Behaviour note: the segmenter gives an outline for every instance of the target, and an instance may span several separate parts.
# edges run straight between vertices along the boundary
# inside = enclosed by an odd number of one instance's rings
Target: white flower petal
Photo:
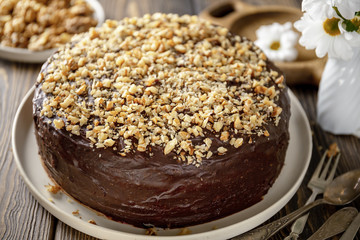
[[[339,57],[345,60],[348,60],[352,58],[353,52],[352,48],[346,40],[346,39],[341,36],[336,36],[338,37],[335,37],[333,45],[331,51],[331,55],[329,51],[329,57]]]
[[[281,51],[283,55],[283,58],[287,61],[293,61],[297,58],[298,54],[299,53],[295,50],[297,49],[291,48],[289,49],[284,49]]]
[[[306,28],[308,27],[311,22],[312,22],[314,21],[310,18],[309,14],[304,13],[304,15],[299,19],[301,20],[296,21],[294,24],[295,29],[296,29],[301,32]]]
[[[324,35],[323,36],[319,41],[318,43],[315,51],[317,56],[320,57],[324,57],[328,52],[330,55],[329,49],[331,45],[331,39],[328,39],[328,37]]]
[[[313,49],[317,46],[320,39],[326,34],[323,29],[321,24],[318,23],[320,22],[313,22],[311,25],[302,32],[302,36],[300,39],[300,44],[304,46],[308,49]]]
[[[292,31],[285,32],[287,33],[282,34],[280,40],[281,46],[286,47],[294,47],[297,43],[298,38],[299,38],[298,34]]]
[[[349,33],[348,33],[344,36],[348,36],[348,40],[347,38],[349,44],[353,47],[360,48],[360,34],[356,32],[351,32]]]
[[[330,18],[336,15],[335,11],[332,8],[332,1],[330,0],[303,0],[302,5],[302,11],[306,11],[313,19],[323,19],[324,17],[329,18]]]
[[[267,37],[266,36],[268,35],[268,33],[267,29],[263,26],[262,26],[257,30],[256,31],[256,35],[258,39],[262,39]]]

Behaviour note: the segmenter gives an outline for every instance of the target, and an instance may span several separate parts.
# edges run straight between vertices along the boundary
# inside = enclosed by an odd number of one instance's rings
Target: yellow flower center
[[[356,17],[358,16],[354,17],[352,20],[351,18],[351,21],[358,29],[360,26],[360,17]]]
[[[331,36],[336,36],[341,34],[340,30],[338,26],[338,21],[339,23],[340,19],[334,17],[330,19],[326,19],[323,24],[323,29],[324,27],[325,32]]]
[[[280,47],[280,42],[279,41],[275,41],[271,43],[270,48],[270,49],[274,50],[278,50]]]

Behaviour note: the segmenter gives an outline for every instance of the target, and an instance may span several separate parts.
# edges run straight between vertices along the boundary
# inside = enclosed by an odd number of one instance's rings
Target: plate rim
[[[81,219],[77,218],[53,205],[50,201],[43,196],[30,180],[22,164],[18,153],[17,138],[17,125],[19,124],[20,116],[26,103],[32,100],[30,97],[34,92],[35,86],[33,86],[26,94],[19,105],[16,112],[12,128],[12,137],[11,141],[14,158],[18,169],[25,183],[34,197],[40,204],[43,207],[53,215],[68,225],[80,231],[95,237],[103,237],[102,233],[106,233],[118,238],[119,237],[126,239],[148,239],[149,235],[141,235],[134,233],[125,232],[101,226],[90,224],[93,230],[89,231],[89,223]],[[250,221],[257,218],[266,211],[272,213],[268,217],[258,224],[259,225],[277,213],[282,208],[287,204],[296,193],[301,184],[310,164],[313,146],[310,125],[306,114],[299,101],[289,88],[288,89],[289,96],[291,101],[291,105],[294,105],[303,119],[305,126],[306,137],[308,141],[308,146],[309,150],[307,154],[304,158],[305,162],[304,166],[298,178],[290,189],[271,206],[271,207],[280,202],[275,210],[270,211],[270,207],[265,210],[254,215],[248,218],[244,221]],[[230,233],[239,228],[238,224],[244,222],[242,221],[217,229],[188,235],[166,236],[152,236],[152,239],[168,239],[172,240],[179,239],[207,239],[211,236],[211,239],[222,239],[225,237],[233,237],[250,230],[257,226],[252,226],[246,230],[241,232],[237,231],[236,235]]]

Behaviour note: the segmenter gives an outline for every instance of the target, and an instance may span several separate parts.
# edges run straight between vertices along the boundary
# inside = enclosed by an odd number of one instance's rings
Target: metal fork
[[[306,203],[306,204],[310,203],[314,201],[317,195],[323,193],[327,185],[333,180],[340,156],[340,151],[336,154],[332,154],[326,162],[326,164],[324,167],[324,163],[329,151],[326,150],[321,159],[312,177],[308,184],[308,188],[312,189],[312,193]],[[309,213],[298,219],[292,224],[291,229],[291,233],[283,240],[296,240],[302,232],[307,221]],[[329,169],[334,156],[336,156],[335,161],[330,170]]]

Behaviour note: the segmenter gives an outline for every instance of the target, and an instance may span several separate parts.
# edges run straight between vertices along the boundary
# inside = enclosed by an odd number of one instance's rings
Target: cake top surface
[[[219,147],[214,151],[210,151],[212,140],[206,136],[210,133],[235,148],[240,148],[244,141],[243,135],[270,136],[266,128],[271,121],[275,126],[279,122],[282,109],[277,103],[280,91],[284,88],[283,76],[270,68],[265,55],[251,42],[231,33],[225,28],[213,25],[195,16],[156,13],[139,18],[126,18],[119,22],[108,20],[101,28],[92,28],[89,32],[75,36],[71,42],[58,50],[44,66],[38,78],[38,84],[46,96],[42,104],[41,115],[48,118],[48,122],[58,129],[64,129],[71,134],[78,135],[83,134],[95,148],[112,148],[123,156],[132,151],[137,151],[151,154],[152,146],[162,147],[165,155],[173,152],[175,158],[188,164],[200,165],[203,159],[209,158],[214,154],[222,155],[227,153],[226,147]],[[122,149],[118,149],[116,142],[121,140],[124,144]],[[191,140],[200,137],[203,141],[195,143]]]

